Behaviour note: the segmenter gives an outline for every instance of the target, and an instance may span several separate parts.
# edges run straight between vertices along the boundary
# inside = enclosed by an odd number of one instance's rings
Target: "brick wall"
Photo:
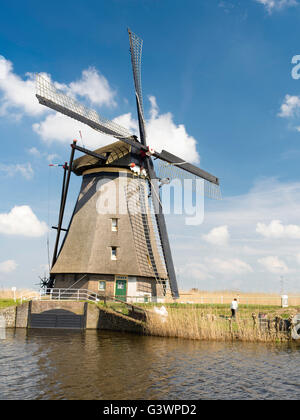
[[[0,310],[0,314],[4,316],[7,328],[27,328],[30,313],[35,313],[35,314],[54,309],[64,309],[72,312],[78,315],[86,315],[86,329],[96,329],[109,330],[142,334],[144,330],[142,321],[133,319],[121,314],[117,314],[113,311],[107,308],[98,307],[97,305],[89,303],[79,302],[70,302],[38,301],[30,301],[16,307],[14,306]]]
[[[143,323],[140,321],[132,319],[126,316],[121,314],[117,314],[110,309],[106,308],[99,307],[93,304],[87,304],[86,321],[86,329],[93,329],[110,330],[126,332],[132,332],[142,334],[144,330],[143,327]]]
[[[84,309],[84,305],[86,305],[82,302],[64,301],[32,301],[31,304],[31,313],[38,313],[36,314],[46,311],[56,309],[62,309],[70,311],[78,315],[83,315],[85,310]]]
[[[3,309],[0,310],[0,316],[1,314],[4,318],[6,323],[6,327],[9,328],[13,328],[15,327],[16,317],[16,308],[17,307],[13,306],[11,307],[10,307]]]

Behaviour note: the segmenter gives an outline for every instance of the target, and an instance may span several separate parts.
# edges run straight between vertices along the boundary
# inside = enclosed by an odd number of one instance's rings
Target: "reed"
[[[288,333],[278,332],[270,320],[268,327],[263,329],[258,326],[257,317],[243,318],[237,316],[236,320],[228,318],[220,318],[216,312],[208,310],[192,307],[187,309],[168,308],[168,316],[164,318],[148,310],[147,320],[145,328],[147,334],[156,336],[180,338],[198,340],[231,341],[235,340],[251,342],[264,342],[287,341],[289,337]]]
[[[38,295],[38,292],[30,290],[31,289],[17,289],[16,292],[16,298],[20,300],[21,296],[28,295],[29,297],[29,295],[33,296]],[[9,289],[0,289],[0,299],[13,299],[14,297],[14,293]]]
[[[180,298],[176,301],[180,303],[201,304],[230,304],[233,298],[238,298],[239,304],[263,306],[263,305],[280,306],[281,304],[281,295],[274,293],[256,293],[225,290],[221,291],[209,291],[193,289],[189,291],[180,290]],[[289,305],[294,306],[300,305],[300,292],[296,293],[289,293]],[[172,298],[170,296],[167,302],[172,302]]]

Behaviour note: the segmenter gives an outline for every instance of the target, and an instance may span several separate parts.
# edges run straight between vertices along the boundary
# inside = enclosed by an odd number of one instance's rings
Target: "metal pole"
[[[65,187],[66,174],[68,169],[68,165],[66,161],[63,167],[64,171],[63,178],[62,188],[61,197],[60,207],[59,214],[59,218],[61,217],[62,207],[63,199],[64,195]]]
[[[62,192],[60,211],[57,232],[56,240],[54,250],[52,263],[52,267],[53,267],[56,261],[57,257],[57,253],[59,242],[61,230],[63,219],[66,201],[72,169],[73,162],[75,151],[76,140],[74,140],[71,146],[72,150],[71,151],[67,177],[66,181],[64,181],[64,184]],[[64,179],[65,179],[66,172],[65,168]]]
[[[66,175],[68,168],[67,162],[65,162],[65,164],[63,167],[64,170],[62,187],[61,196],[60,206],[59,213],[58,224],[56,236],[56,240],[54,249],[52,263],[52,268],[55,263],[57,254],[57,251],[60,233],[62,229],[61,228],[62,213],[63,199],[64,201],[65,185]],[[59,228],[60,225],[60,230]]]

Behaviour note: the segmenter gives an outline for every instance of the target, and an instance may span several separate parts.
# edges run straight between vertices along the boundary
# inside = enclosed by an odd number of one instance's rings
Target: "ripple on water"
[[[7,339],[0,342],[0,399],[298,399],[300,389],[300,346],[245,343],[217,343],[141,336],[109,332],[89,331],[84,332],[55,330],[30,330],[8,330]]]

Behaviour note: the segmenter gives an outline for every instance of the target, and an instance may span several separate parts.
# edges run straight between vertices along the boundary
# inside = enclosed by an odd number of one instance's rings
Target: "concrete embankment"
[[[0,310],[0,314],[5,318],[7,328],[72,328],[110,330],[126,332],[132,332],[140,334],[144,332],[144,324],[140,321],[116,312],[105,307],[100,307],[94,304],[85,302],[41,301],[30,301],[18,306],[10,307]]]

